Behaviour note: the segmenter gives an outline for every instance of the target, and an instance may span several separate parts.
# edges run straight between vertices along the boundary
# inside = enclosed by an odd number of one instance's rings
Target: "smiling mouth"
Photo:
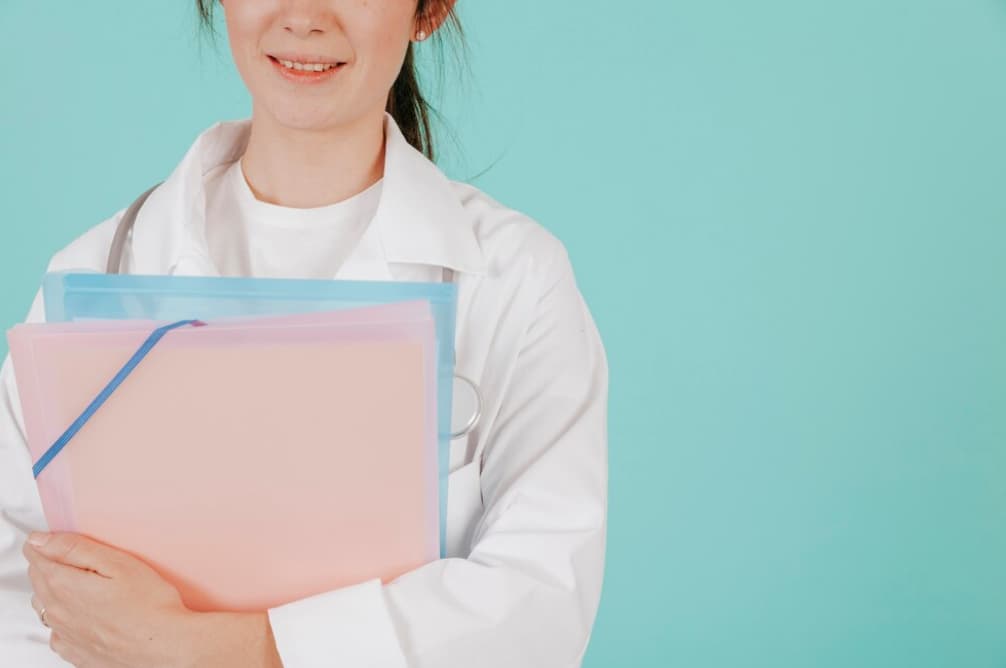
[[[340,62],[336,63],[330,62],[326,63],[318,62],[303,62],[284,59],[269,55],[269,59],[274,63],[291,72],[303,72],[307,73],[318,72],[325,72],[345,64]]]

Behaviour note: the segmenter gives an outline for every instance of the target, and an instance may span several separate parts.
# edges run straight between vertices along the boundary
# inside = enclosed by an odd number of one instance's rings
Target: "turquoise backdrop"
[[[611,368],[609,549],[603,600],[585,666],[1004,668],[1006,659],[1006,1],[1002,0],[658,0],[622,4],[596,0],[460,2],[469,41],[468,67],[446,69],[442,91],[444,169],[541,221],[565,242],[606,344]],[[191,2],[1,0],[0,5],[0,179],[4,235],[0,247],[0,324],[23,319],[50,254],[168,174],[199,131],[218,119],[245,116],[249,104],[225,44],[200,46]]]

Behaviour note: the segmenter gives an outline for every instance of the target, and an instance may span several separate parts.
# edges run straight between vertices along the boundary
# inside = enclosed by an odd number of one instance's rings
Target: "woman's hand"
[[[34,591],[32,604],[38,614],[44,605],[46,621],[51,628],[50,646],[61,657],[79,668],[143,667],[162,668],[202,665],[281,666],[265,614],[196,613],[185,607],[177,589],[144,562],[131,555],[77,533],[32,534],[23,551],[29,562],[29,575]]]

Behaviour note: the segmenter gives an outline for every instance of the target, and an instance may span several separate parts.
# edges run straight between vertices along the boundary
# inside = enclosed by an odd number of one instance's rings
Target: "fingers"
[[[73,645],[59,632],[53,629],[50,633],[49,647],[53,652],[72,665],[77,666],[82,665],[83,661],[82,655],[74,649]]]
[[[33,594],[30,600],[32,609],[34,610],[37,616],[41,618],[41,614],[43,607],[39,600],[37,596]]]
[[[28,553],[32,549],[47,559],[83,570],[92,571],[106,577],[112,577],[120,572],[124,565],[121,553],[117,550],[80,534],[59,532],[50,534],[32,534],[25,546],[25,556],[32,560]]]
[[[28,573],[33,591],[30,602],[40,624],[46,626],[49,633],[49,646],[52,651],[72,665],[80,665],[82,657],[75,647],[78,629],[74,628],[73,622],[80,619],[81,595],[85,601],[90,600],[96,587],[106,586],[109,580],[96,573],[86,572],[78,568],[50,559],[26,542],[23,552],[29,560]],[[43,620],[42,610],[46,612]]]
[[[51,600],[51,590],[49,582],[49,576],[55,569],[56,563],[47,560],[40,555],[34,554],[29,557],[28,576],[36,596],[42,605]]]
[[[41,624],[48,628],[53,632],[52,627],[53,622],[52,617],[52,612],[50,608],[42,603],[40,598],[34,595],[31,598],[31,606],[39,620]]]
[[[32,598],[32,607],[38,615],[45,608],[47,625],[52,629],[58,629],[64,632],[73,631],[65,626],[65,622],[87,610],[93,601],[98,600],[110,580],[95,573],[86,572],[74,567],[50,560],[29,547],[26,551],[30,556],[29,561],[28,574],[34,594]]]
[[[39,616],[44,606],[46,610],[46,620],[51,628],[52,622],[52,607],[58,607],[57,599],[49,578],[36,564],[30,564],[28,570],[29,579],[31,583],[33,594],[31,598],[31,606]]]

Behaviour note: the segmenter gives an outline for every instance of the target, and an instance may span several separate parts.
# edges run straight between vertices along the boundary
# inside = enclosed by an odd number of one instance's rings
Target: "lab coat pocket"
[[[467,558],[471,548],[470,541],[475,527],[484,510],[480,482],[480,461],[476,459],[451,472],[448,479],[448,500],[446,538],[446,556]]]

